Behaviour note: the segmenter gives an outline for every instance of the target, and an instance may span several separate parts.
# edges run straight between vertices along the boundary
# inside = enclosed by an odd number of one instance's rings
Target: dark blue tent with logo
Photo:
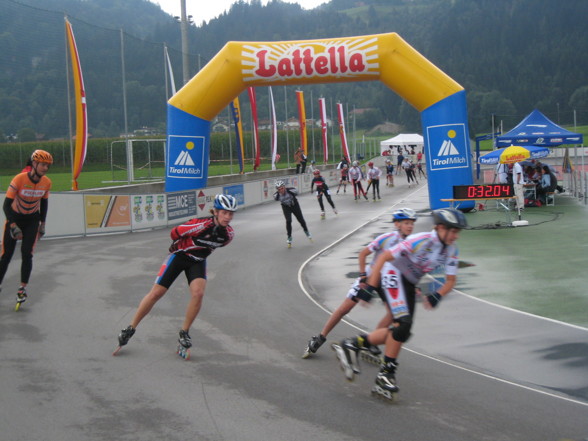
[[[496,147],[505,147],[513,145],[533,145],[550,147],[565,144],[583,144],[583,135],[569,131],[559,126],[550,120],[539,111],[535,109],[514,128],[504,135],[495,138]]]

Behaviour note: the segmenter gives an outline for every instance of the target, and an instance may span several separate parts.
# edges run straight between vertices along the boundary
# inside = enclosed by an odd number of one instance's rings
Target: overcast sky
[[[186,11],[187,15],[192,15],[195,24],[199,25],[204,21],[208,21],[216,17],[229,9],[232,4],[238,2],[235,0],[186,0]],[[149,0],[160,5],[163,10],[175,16],[180,16],[180,10],[181,0]],[[322,4],[329,0],[282,0],[289,3],[297,3],[306,9],[311,9]],[[267,4],[269,0],[262,0],[262,4]]]

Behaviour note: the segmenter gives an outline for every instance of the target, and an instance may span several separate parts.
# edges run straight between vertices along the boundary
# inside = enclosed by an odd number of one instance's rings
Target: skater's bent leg
[[[201,308],[206,286],[206,279],[200,278],[192,280],[189,286],[190,288],[191,297],[188,305],[186,311],[185,318],[182,329],[188,332],[198,314]]]
[[[390,311],[388,310],[387,310],[386,314],[380,321],[376,327],[376,329],[386,328],[387,329],[393,322],[393,317]]]
[[[321,333],[325,337],[329,334],[334,327],[339,323],[342,318],[350,312],[357,303],[350,299],[351,298],[346,298],[342,303],[331,315],[328,320],[325,324]]]
[[[165,294],[167,292],[168,288],[158,284],[154,284],[149,293],[142,299],[136,312],[131,322],[131,326],[136,329],[138,325],[142,320],[151,310],[157,301],[161,299]]]
[[[370,344],[375,345],[381,345],[385,343],[386,343],[388,335],[390,335],[390,332],[388,328],[378,328],[370,333],[368,336],[368,340]]]
[[[324,208],[323,197],[322,193],[318,196],[317,197],[321,212],[324,212]]]
[[[396,359],[398,356],[402,347],[402,343],[394,339],[391,332],[387,332],[386,340],[385,353],[384,351],[386,357]],[[370,340],[371,343],[371,337]]]

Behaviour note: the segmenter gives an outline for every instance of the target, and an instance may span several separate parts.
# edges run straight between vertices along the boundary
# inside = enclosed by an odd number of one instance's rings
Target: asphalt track
[[[456,291],[433,312],[419,310],[414,336],[401,356],[398,379],[401,389],[400,401],[392,406],[375,399],[369,393],[377,368],[368,365],[353,384],[345,381],[331,350],[324,346],[311,360],[300,359],[307,338],[321,329],[330,310],[341,302],[355,266],[356,253],[374,234],[385,230],[391,208],[399,205],[426,206],[426,188],[408,188],[401,177],[394,189],[382,188],[382,203],[354,202],[349,195],[334,197],[340,213],[320,222],[318,204],[307,194],[300,201],[315,240],[310,243],[295,222],[293,249],[286,249],[284,220],[277,202],[237,212],[233,224],[237,236],[232,244],[209,257],[209,282],[203,308],[191,332],[195,344],[190,362],[175,356],[176,339],[188,296],[184,280],[180,278],[138,329],[136,335],[117,357],[112,357],[118,331],[128,324],[142,296],[149,290],[169,244],[168,229],[139,233],[44,241],[37,248],[29,301],[15,314],[11,287],[17,285],[19,258],[15,257],[5,280],[0,301],[0,439],[4,441],[69,440],[205,440],[216,441],[381,440],[385,439],[469,441],[474,440],[583,440],[588,438],[588,382],[586,352],[587,331],[475,300]],[[370,329],[382,313],[380,305],[367,309],[355,308],[348,324],[342,323],[333,332],[330,341],[356,334],[358,328]],[[419,228],[429,228],[424,215]]]

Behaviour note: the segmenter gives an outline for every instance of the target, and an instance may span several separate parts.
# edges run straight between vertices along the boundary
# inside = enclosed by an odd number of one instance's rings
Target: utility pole
[[[181,29],[182,60],[183,68],[183,84],[185,84],[189,81],[190,77],[189,70],[189,59],[188,54],[189,50],[188,35],[188,17],[186,13],[186,0],[181,0],[181,19],[180,23]]]

